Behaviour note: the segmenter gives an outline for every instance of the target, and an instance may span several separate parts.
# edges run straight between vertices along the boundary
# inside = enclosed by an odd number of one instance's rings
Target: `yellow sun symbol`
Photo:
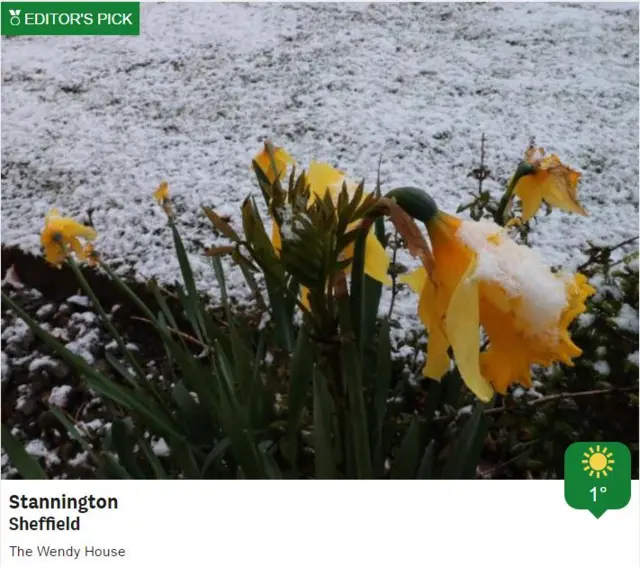
[[[601,451],[600,445],[596,445],[597,448],[589,447],[588,451],[583,454],[585,458],[581,462],[584,466],[583,470],[589,472],[589,476],[595,476],[599,479],[601,474],[606,477],[613,469],[610,465],[615,464],[615,461],[611,458],[614,456],[612,452],[608,452],[608,448],[604,447]]]

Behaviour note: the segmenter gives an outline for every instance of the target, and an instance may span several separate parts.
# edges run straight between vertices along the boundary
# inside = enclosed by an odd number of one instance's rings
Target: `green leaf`
[[[15,467],[23,478],[27,480],[46,480],[47,476],[45,472],[36,460],[27,453],[25,448],[22,443],[15,439],[6,425],[2,423],[1,428],[2,446],[11,460],[11,464]]]
[[[141,450],[151,467],[156,479],[167,479],[168,477],[166,472],[162,464],[142,435],[138,434],[137,437],[137,442]]]
[[[216,443],[213,448],[207,456],[203,463],[201,473],[201,478],[207,478],[206,474],[211,467],[223,456],[228,449],[230,445],[230,437],[225,437]]]
[[[423,456],[419,465],[416,477],[418,479],[433,479],[433,474],[436,452],[436,445],[435,440],[431,440],[425,450]]]
[[[119,462],[131,477],[137,479],[143,479],[145,476],[140,469],[137,462],[134,453],[134,443],[130,435],[130,428],[123,419],[117,419],[112,422],[111,427],[106,437],[106,441],[110,444],[112,449],[118,456]]]
[[[336,471],[333,450],[332,432],[333,416],[335,412],[335,406],[327,386],[325,378],[321,375],[318,369],[314,365],[313,378],[313,436],[315,459],[315,479],[336,479]]]
[[[117,460],[110,454],[106,452],[103,452],[100,457],[103,462],[103,467],[107,473],[110,478],[113,478],[130,480],[133,478],[131,476],[123,466],[119,464]]]
[[[241,407],[234,392],[233,367],[221,349],[216,349],[216,365],[219,369],[220,378],[219,383],[220,405],[220,417],[224,432],[231,440],[231,451],[243,470],[246,479],[256,479],[265,478],[267,474],[264,468],[264,460],[262,459],[250,428],[250,422],[245,410]]]
[[[375,361],[375,370],[372,387],[373,387],[372,397],[373,403],[373,423],[374,461],[376,465],[376,470],[381,473],[384,466],[383,438],[384,422],[386,411],[392,372],[390,329],[389,319],[385,318],[381,325]]]
[[[457,438],[453,449],[443,470],[442,477],[446,479],[474,479],[477,466],[488,430],[488,421],[484,412],[487,406],[482,403],[478,403],[474,409],[470,417]]]
[[[287,442],[290,449],[289,457],[295,471],[297,467],[298,434],[300,427],[314,364],[314,355],[309,337],[309,327],[303,323],[298,335],[291,363],[289,400],[288,409]]]
[[[342,343],[340,351],[340,363],[342,376],[346,386],[349,404],[349,415],[348,420],[351,424],[353,436],[353,446],[358,478],[372,478],[372,468],[367,416],[363,393],[362,372],[362,359],[358,348],[353,339],[353,327],[351,319],[351,307],[348,294],[346,294],[338,299],[339,316],[342,334]]]
[[[94,454],[93,448],[91,446],[85,436],[82,435],[68,417],[59,409],[51,405],[48,410],[60,421],[67,431],[70,437],[79,443],[83,450],[89,454]]]
[[[351,314],[353,325],[353,329],[357,339],[358,356],[361,360],[364,355],[364,347],[366,312],[365,277],[364,269],[365,259],[365,253],[366,233],[361,230],[356,238],[352,265],[351,280]]]
[[[416,475],[416,471],[420,461],[421,456],[420,429],[419,421],[414,417],[395,456],[391,470],[391,479],[415,479]]]

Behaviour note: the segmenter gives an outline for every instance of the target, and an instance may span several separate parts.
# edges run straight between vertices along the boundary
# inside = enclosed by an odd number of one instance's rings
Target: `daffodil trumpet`
[[[426,363],[423,372],[425,377],[438,380],[450,369],[449,347],[453,353],[459,372],[470,390],[482,401],[489,401],[495,393],[505,394],[510,385],[517,383],[531,387],[531,365],[549,366],[556,361],[573,367],[572,360],[583,352],[571,341],[567,326],[586,309],[585,300],[595,292],[583,274],[556,274],[543,262],[537,251],[512,241],[503,228],[490,221],[467,221],[440,211],[426,223],[434,259],[434,266],[431,273],[422,268],[400,279],[420,294],[418,313],[428,332]],[[480,339],[482,329],[488,338],[488,348],[481,352]]]

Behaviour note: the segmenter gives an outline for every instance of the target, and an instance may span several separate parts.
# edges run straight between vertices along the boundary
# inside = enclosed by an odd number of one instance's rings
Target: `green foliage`
[[[448,460],[436,461],[443,448],[424,425],[432,422],[439,405],[431,404],[426,412],[409,418],[389,405],[390,388],[397,386],[392,360],[389,320],[376,324],[381,286],[364,273],[365,242],[369,229],[381,232],[381,219],[375,221],[379,191],[366,195],[362,182],[351,195],[344,185],[337,195],[311,200],[304,173],[297,177],[293,171],[286,190],[277,179],[272,183],[254,163],[261,191],[282,235],[281,248],[274,247],[253,199],[247,197],[242,208],[244,236],[237,235],[213,210],[203,211],[216,230],[230,239],[232,245],[209,253],[224,315],[215,315],[200,297],[175,218],[169,213],[169,225],[183,278],[175,290],[180,309],[172,308],[159,286],[152,287],[157,304],[147,306],[118,275],[104,266],[112,281],[150,323],[165,349],[173,386],[161,388],[147,380],[134,353],[126,349],[124,340],[109,321],[106,327],[115,338],[125,362],[109,357],[117,379],[109,378],[70,351],[34,321],[23,308],[3,293],[3,298],[42,341],[71,366],[115,409],[116,417],[107,436],[89,441],[77,431],[72,416],[52,407],[52,411],[73,439],[90,454],[100,478],[409,478],[447,476],[474,477],[481,420],[469,420]],[[227,253],[240,265],[251,289],[255,286],[254,272],[264,275],[270,324],[259,328],[234,314],[227,299],[225,276],[219,255]],[[44,477],[44,472],[7,431],[3,431],[3,445],[24,478]],[[68,259],[80,283],[105,321],[109,320],[73,259]],[[150,447],[149,436],[165,439],[171,454],[159,458]],[[309,305],[301,302],[300,284],[309,289]],[[302,323],[294,323],[296,307],[302,311]],[[351,271],[351,286],[347,286],[346,271]]]
[[[72,258],[69,264],[119,348],[119,357],[109,356],[115,380],[85,362],[38,325],[19,304],[2,293],[3,300],[57,356],[73,367],[113,410],[114,420],[107,436],[89,440],[77,430],[72,416],[52,407],[51,412],[90,457],[100,478],[297,479],[379,478],[416,479],[496,477],[561,477],[564,448],[575,440],[622,440],[633,447],[637,466],[637,424],[637,331],[619,324],[626,305],[638,309],[638,270],[631,257],[614,263],[610,250],[593,249],[584,273],[602,279],[598,294],[587,306],[593,325],[575,325],[574,340],[585,352],[573,369],[553,368],[537,388],[540,397],[530,398],[528,393],[487,406],[467,397],[458,370],[451,370],[440,382],[417,380],[392,358],[391,314],[378,320],[381,284],[364,273],[366,236],[371,229],[385,243],[380,186],[367,195],[363,184],[312,198],[304,172],[291,174],[285,187],[280,180],[270,180],[254,161],[256,177],[268,211],[278,228],[281,245],[275,246],[252,196],[242,206],[243,235],[238,234],[213,210],[203,209],[214,230],[228,239],[231,245],[207,251],[222,310],[213,312],[199,294],[175,217],[169,216],[169,226],[182,275],[172,302],[158,285],[150,286],[156,302],[146,303],[106,265],[102,266],[112,281],[150,325],[164,347],[169,375],[163,385],[146,380],[142,362],[128,349]],[[238,265],[256,300],[256,309],[269,317],[267,326],[236,314],[230,305],[220,255],[228,255]],[[1,443],[23,478],[45,478],[45,473],[3,425]],[[480,185],[472,203],[461,206],[475,218],[502,216],[504,209],[481,185],[489,174],[483,163],[475,175]],[[419,217],[433,213],[435,205],[426,194],[387,192]],[[157,456],[151,448],[151,438],[163,438],[169,448],[169,456]],[[486,463],[491,456],[501,464],[497,468]],[[517,228],[526,242],[527,225]]]

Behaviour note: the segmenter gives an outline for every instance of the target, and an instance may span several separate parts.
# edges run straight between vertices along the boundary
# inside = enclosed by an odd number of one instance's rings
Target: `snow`
[[[477,253],[477,265],[472,277],[480,281],[498,285],[512,299],[520,298],[517,311],[525,321],[524,330],[533,335],[542,333],[546,334],[557,322],[566,304],[566,287],[570,276],[553,274],[539,251],[516,243],[495,223],[483,220],[478,222],[471,221],[462,223],[456,232],[456,237]]]
[[[47,317],[53,313],[55,309],[55,305],[53,304],[46,304],[38,309],[35,314],[36,319],[41,319]]]
[[[595,371],[604,376],[608,376],[610,373],[610,367],[607,361],[605,360],[600,360],[593,364],[593,366]]]
[[[9,379],[11,372],[11,366],[9,362],[9,358],[5,352],[0,352],[1,366],[1,372],[0,372],[2,383],[3,383]]]
[[[48,401],[49,405],[56,406],[62,408],[66,406],[67,398],[71,391],[72,391],[72,387],[68,385],[59,386],[53,387],[50,393]]]
[[[170,455],[170,449],[164,439],[161,438],[156,441],[152,441],[151,447],[154,454],[158,456],[165,457]]]
[[[37,457],[43,457],[47,466],[60,463],[60,460],[55,451],[50,451],[41,439],[32,439],[26,444],[25,449],[28,454]]]
[[[92,329],[89,331],[80,335],[74,340],[66,344],[67,349],[84,359],[89,364],[93,364],[95,360],[94,353],[100,345],[100,332],[96,329]]]
[[[75,295],[69,297],[66,301],[70,304],[86,308],[90,306],[91,303],[89,298],[87,296]]]
[[[31,336],[31,331],[27,324],[23,319],[16,318],[10,326],[5,326],[0,338],[8,344],[17,344],[27,342]]]
[[[627,304],[623,304],[616,318],[613,318],[613,321],[619,329],[630,332],[638,333],[639,326],[638,313],[634,308]]]
[[[638,5],[629,4],[613,7],[597,4],[368,4],[196,4],[142,3],[141,37],[17,37],[2,42],[2,121],[3,179],[2,242],[39,255],[39,234],[46,213],[56,205],[65,214],[86,222],[89,207],[99,236],[96,248],[117,272],[171,284],[180,274],[163,211],[151,197],[160,180],[167,179],[199,287],[217,297],[210,263],[203,255],[203,247],[228,244],[213,233],[199,206],[206,205],[230,216],[230,225],[241,232],[240,203],[251,192],[263,203],[249,164],[266,137],[286,148],[303,168],[313,159],[330,162],[356,181],[365,176],[365,189],[372,189],[380,155],[383,190],[415,184],[429,190],[442,209],[452,213],[476,185],[466,174],[478,165],[480,134],[487,135],[487,165],[494,175],[484,185],[498,197],[531,138],[583,174],[579,189],[580,201],[592,215],[586,218],[557,211],[535,219],[529,240],[548,263],[572,269],[586,259],[581,251],[590,239],[613,243],[638,234]],[[415,293],[400,292],[394,310],[403,327],[392,332],[400,339],[410,327],[419,328]],[[251,290],[225,257],[229,293],[241,302],[251,301]],[[390,291],[386,290],[380,312],[388,310]],[[416,259],[407,258],[407,268],[418,267]]]

